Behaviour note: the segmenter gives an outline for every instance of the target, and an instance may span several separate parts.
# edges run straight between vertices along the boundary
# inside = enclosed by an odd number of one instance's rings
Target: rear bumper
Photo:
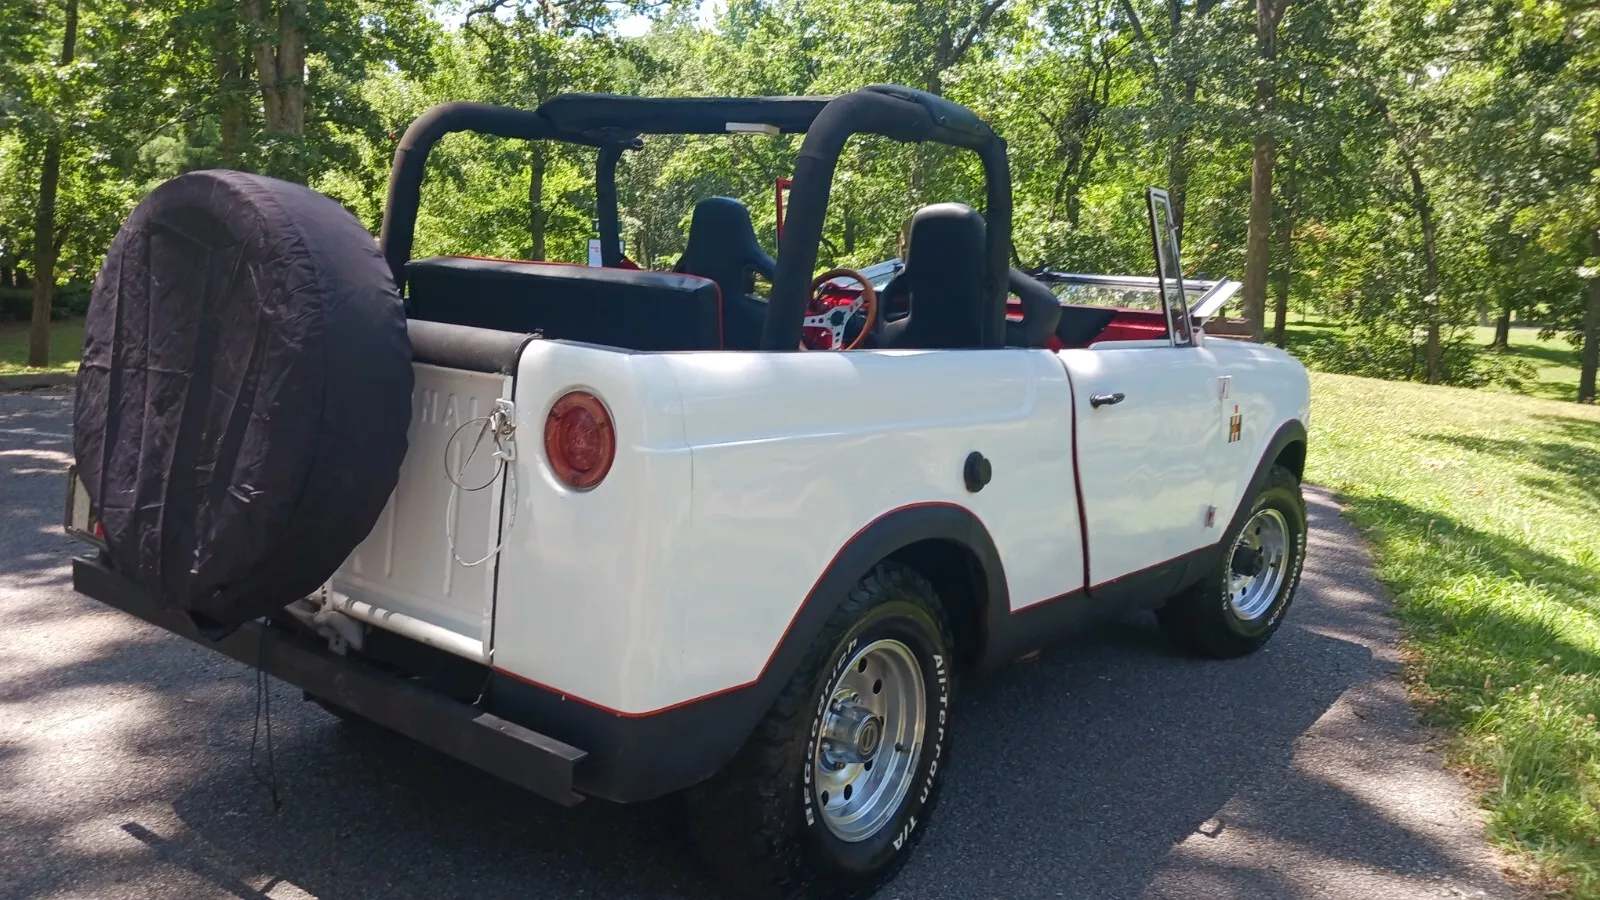
[[[201,635],[187,615],[158,605],[145,591],[94,559],[76,558],[72,566],[76,591],[249,665],[256,666],[310,694],[350,710],[446,754],[563,805],[574,805],[583,797],[574,791],[574,770],[588,753],[565,743],[391,675],[358,660],[338,655],[313,642],[258,622],[249,622],[216,642]]]

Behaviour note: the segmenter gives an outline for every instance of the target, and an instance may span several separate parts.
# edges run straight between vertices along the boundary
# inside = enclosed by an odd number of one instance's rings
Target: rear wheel
[[[1265,484],[1220,544],[1224,551],[1213,568],[1200,581],[1168,600],[1156,613],[1165,634],[1194,654],[1216,658],[1232,658],[1252,652],[1266,643],[1279,626],[1297,588],[1305,555],[1306,515],[1299,480],[1287,469],[1274,465]]]
[[[747,744],[724,772],[689,793],[690,831],[710,865],[731,887],[756,896],[790,898],[860,895],[878,886],[900,867],[923,832],[938,796],[939,774],[948,756],[951,688],[949,627],[930,584],[913,569],[883,562],[858,584],[830,621],[802,665]]]

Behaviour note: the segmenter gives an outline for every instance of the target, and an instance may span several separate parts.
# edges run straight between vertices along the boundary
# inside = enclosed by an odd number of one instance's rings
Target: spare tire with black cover
[[[92,290],[76,399],[73,443],[80,477],[100,516],[112,566],[170,606],[187,611],[203,626],[220,630],[271,612],[317,589],[370,532],[395,486],[407,444],[413,377],[403,304],[371,234],[337,202],[300,185],[240,172],[213,170],[188,173],[157,187],[120,228]]]

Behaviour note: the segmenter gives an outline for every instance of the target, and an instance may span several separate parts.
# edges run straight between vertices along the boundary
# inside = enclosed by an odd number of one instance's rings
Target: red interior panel
[[[1168,337],[1166,320],[1164,314],[1158,311],[1119,309],[1114,317],[1096,340],[1101,341],[1164,340]]]
[[[1147,340],[1165,340],[1168,336],[1165,316],[1161,311],[1124,309],[1117,309],[1105,327],[1087,341],[1073,344],[1072,348],[1085,348],[1094,343],[1105,342]],[[1021,321],[1020,303],[1011,299],[1007,305],[1007,320],[1012,321]],[[1050,350],[1060,350],[1068,347],[1058,336],[1052,335],[1046,345]]]

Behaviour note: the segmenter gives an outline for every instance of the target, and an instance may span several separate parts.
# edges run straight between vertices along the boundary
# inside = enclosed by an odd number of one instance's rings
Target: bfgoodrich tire
[[[690,831],[708,864],[729,887],[747,896],[778,898],[854,897],[868,894],[900,868],[925,830],[936,803],[949,753],[951,688],[949,625],[930,584],[914,570],[894,563],[882,563],[859,582],[836,612],[767,716],[727,769],[687,795]]]
[[[1215,567],[1194,585],[1168,600],[1156,613],[1162,629],[1174,642],[1195,655],[1223,659],[1249,654],[1264,645],[1278,629],[1298,587],[1306,546],[1306,514],[1299,481],[1288,469],[1274,465],[1265,484],[1219,542],[1222,550]]]

